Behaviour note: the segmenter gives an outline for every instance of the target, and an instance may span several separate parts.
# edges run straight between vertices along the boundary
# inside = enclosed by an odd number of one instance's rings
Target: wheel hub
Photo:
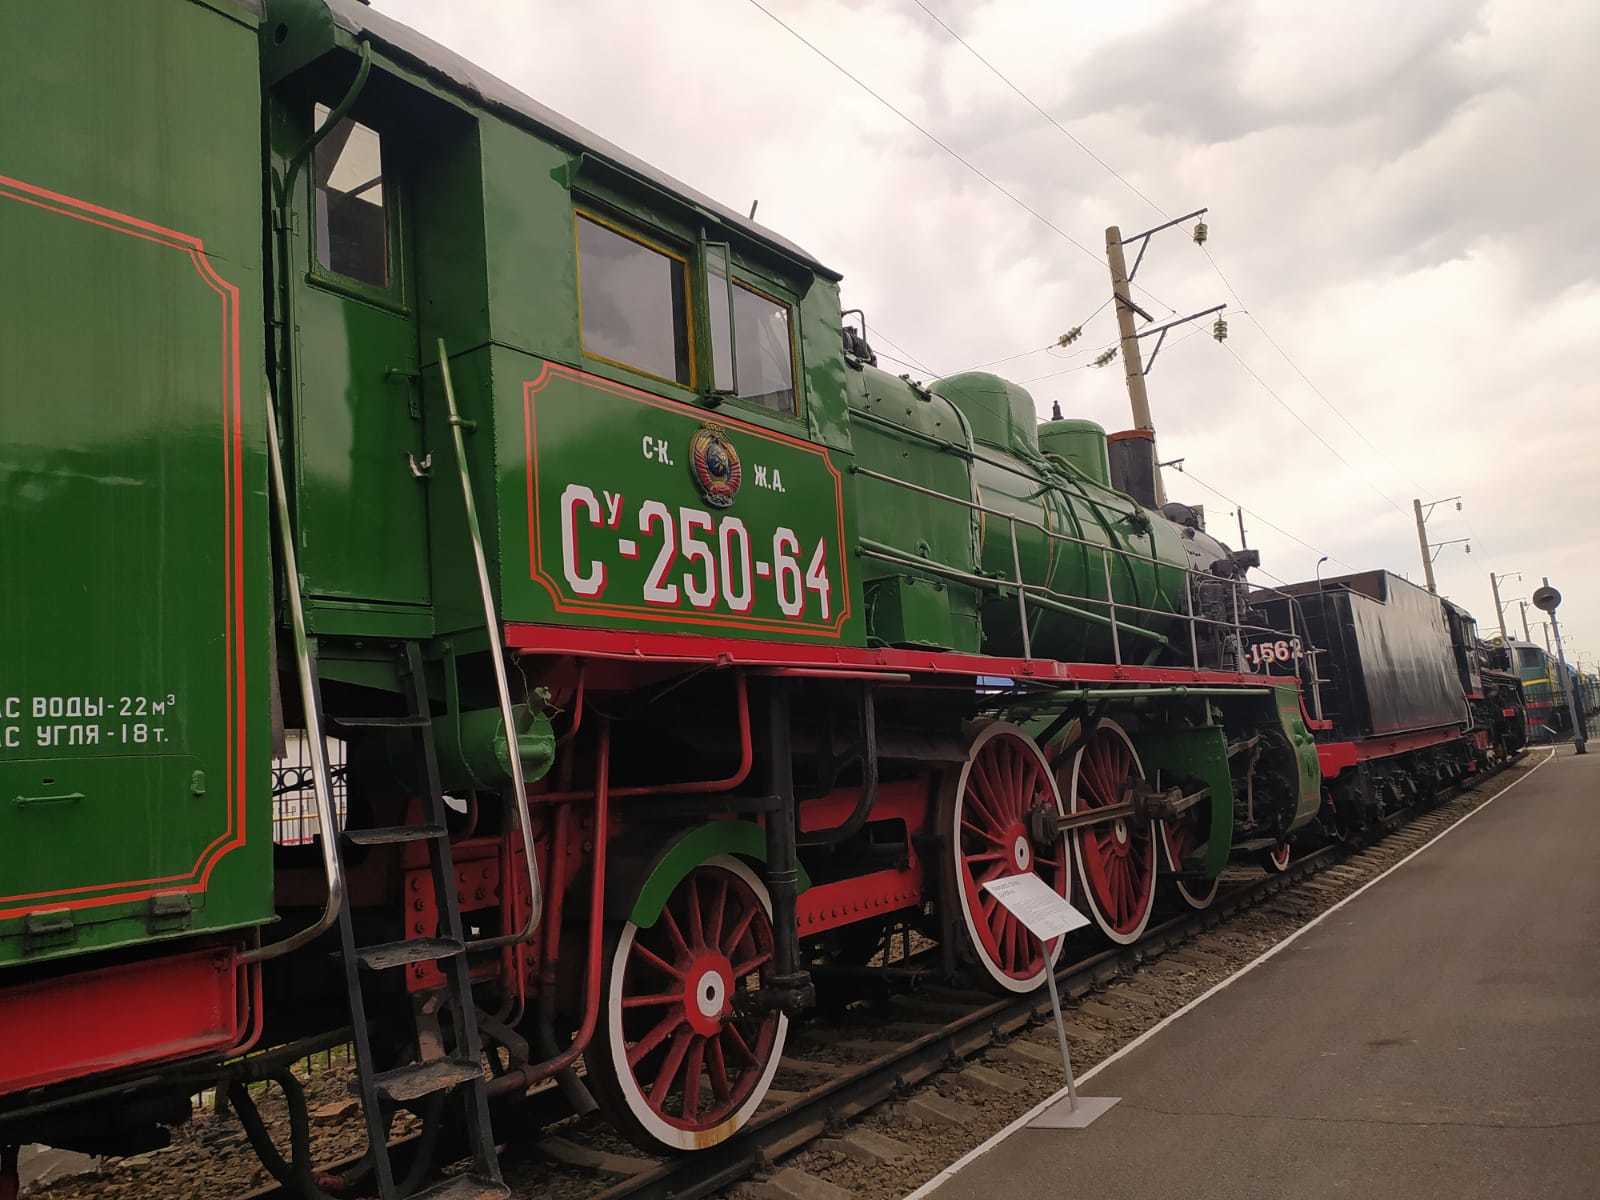
[[[683,1007],[688,1023],[695,1032],[708,1036],[719,1032],[730,1012],[733,970],[730,961],[718,952],[696,954],[685,973]]]
[[[1124,846],[1128,843],[1129,837],[1128,829],[1125,820],[1119,818],[1114,822],[1113,829],[1113,835],[1116,842],[1119,846]]]
[[[1032,858],[1031,849],[1027,837],[1021,833],[1017,833],[1013,839],[1013,860],[1018,871],[1026,872],[1030,869]]]

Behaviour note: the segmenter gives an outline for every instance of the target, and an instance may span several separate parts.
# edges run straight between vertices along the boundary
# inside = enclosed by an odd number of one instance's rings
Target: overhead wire
[[[1332,561],[1352,571],[1357,570],[1344,560],[1321,548],[1308,542],[1267,518],[1258,510],[1245,505],[1213,486],[1185,467],[1178,472],[1185,478],[1191,480],[1238,510],[1247,513],[1255,520],[1306,549],[1320,555],[1325,555]]]
[[[1287,412],[1336,458],[1378,495],[1404,516],[1407,512],[1396,501],[1360,472],[1325,438],[1275,391],[1235,349],[1223,341],[1221,344],[1246,373],[1282,408]]]
[[[1095,368],[1099,364],[1091,361],[1048,373],[1016,381],[1020,385],[1058,377],[1081,370]],[[1089,354],[1100,355],[1111,349],[1120,348],[1120,338],[1098,347],[1090,347],[1074,353],[1073,357]],[[1174,349],[1179,345],[1199,335],[1208,332],[1203,328],[1196,328],[1173,340],[1170,348]]]
[[[1402,469],[1351,420],[1334,401],[1325,394],[1272,335],[1261,320],[1245,304],[1242,298],[1216,260],[1209,247],[1201,243],[1200,248],[1211,267],[1235,301],[1273,349],[1277,352],[1313,393],[1371,450],[1389,463],[1396,473],[1411,482],[1419,493],[1429,490],[1406,471]]]
[[[873,88],[772,11],[760,0],[748,0],[752,5],[823,60],[936,146],[1032,217],[1098,264],[1103,263],[1102,255],[1091,249],[1059,225],[964,156]],[[1177,311],[1141,285],[1139,290],[1170,311]]]
[[[869,335],[869,341],[879,339],[900,352],[901,358],[888,353],[883,356],[927,373],[930,377],[937,378],[942,377],[943,373],[936,370],[920,360],[902,344],[898,342],[880,328],[875,326]]]
[[[1166,210],[1096,153],[1023,90],[921,0],[913,0],[917,7],[936,23],[992,74],[1080,150],[1164,218],[1169,218]],[[1276,351],[1320,400],[1376,454],[1421,491],[1427,490],[1405,471],[1401,469],[1319,388],[1249,309],[1208,248],[1201,242],[1200,247],[1211,267],[1240,308]],[[1289,411],[1331,451],[1333,447],[1268,387],[1269,394]],[[1235,353],[1240,363],[1265,387],[1259,376]],[[1399,507],[1392,499],[1368,481],[1389,503]],[[1335,455],[1349,467],[1348,461],[1334,449]]]
[[[1068,139],[1081,151],[1113,176],[1166,220],[1170,216],[1163,208],[1097,154],[1015,84],[921,0],[912,0],[920,9],[933,20],[1004,84]]]
[[[931,371],[923,365],[912,362],[880,349],[875,349],[874,352],[877,357],[889,360],[900,365],[910,368],[930,378],[939,378],[937,373]]]
[[[1052,350],[1062,345],[1059,338],[1051,343],[980,363],[964,368],[964,371],[977,371]],[[1113,297],[1108,296],[1097,308],[1071,328],[1080,332],[1106,308],[1111,304]]]

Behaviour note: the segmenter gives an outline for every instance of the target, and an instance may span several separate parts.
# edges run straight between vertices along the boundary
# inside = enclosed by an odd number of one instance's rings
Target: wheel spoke
[[[726,874],[719,874],[715,897],[706,925],[706,944],[710,946],[720,946],[721,935],[730,883]]]
[[[682,1002],[684,995],[680,992],[654,994],[625,997],[622,1002],[622,1009],[630,1009],[648,1007],[653,1007]]]
[[[760,1066],[759,1061],[740,1032],[736,1025],[729,1023],[723,1028],[723,1036],[731,1038],[733,1049],[752,1066]]]
[[[983,875],[974,879],[975,885],[981,889],[982,884],[1006,874],[1006,862],[997,863],[986,870]]]
[[[705,947],[704,924],[701,906],[697,874],[691,874],[687,881],[687,897],[688,939],[693,947],[697,949]]]
[[[1031,808],[1041,789],[1038,764],[1031,756],[1021,757],[1023,786],[1019,794],[1024,814]]]
[[[1001,906],[997,918],[991,923],[990,930],[994,941],[997,954],[1002,958],[1006,957],[1006,940],[1014,923],[1014,918],[1009,911]]]
[[[701,1078],[707,1045],[707,1038],[697,1036],[693,1040],[685,1061],[684,1079],[682,1090],[682,1116],[692,1122],[698,1115],[700,1107]]]
[[[732,1098],[732,1086],[723,1049],[720,1035],[710,1037],[707,1043],[707,1059],[713,1091],[719,1101],[726,1103]]]
[[[676,918],[672,912],[669,904],[663,906],[661,913],[661,921],[677,953],[686,958],[691,954],[690,949]]]
[[[733,975],[735,980],[740,980],[759,968],[772,959],[771,951],[766,951],[758,954],[749,959],[733,966]]]
[[[980,780],[984,787],[973,789],[993,807],[992,824],[1002,825],[1010,814],[1004,790],[997,785],[985,761],[980,757],[972,760],[972,769],[969,775],[969,786],[974,779]]]
[[[681,1067],[690,1044],[695,1039],[692,1030],[685,1028],[676,1035],[658,1073],[650,1092],[651,1103],[659,1112]]]
[[[731,955],[735,952],[744,939],[757,914],[757,908],[753,906],[747,908],[743,915],[735,925],[729,938],[723,942],[720,948],[724,954]]]
[[[995,844],[1004,845],[1004,840],[998,833],[980,827],[963,817],[960,822],[962,827],[977,836]],[[998,822],[991,822],[991,824],[998,824]]]
[[[664,973],[674,978],[684,979],[684,971],[657,955],[641,942],[636,940],[632,952],[647,964]]]
[[[640,1061],[659,1046],[676,1028],[687,1022],[684,1014],[681,1010],[667,1015],[627,1052],[627,1060],[630,1067],[636,1067]]]
[[[1014,747],[1008,747],[1011,789],[1011,798],[1014,816],[1020,817],[1026,805],[1028,794],[1026,787],[1026,761],[1020,752]]]

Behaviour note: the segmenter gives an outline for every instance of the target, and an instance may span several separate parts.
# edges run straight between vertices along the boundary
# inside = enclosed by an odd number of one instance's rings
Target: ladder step
[[[460,1059],[444,1058],[421,1063],[410,1064],[374,1075],[373,1085],[379,1095],[394,1103],[404,1103],[435,1093],[448,1090],[481,1076],[481,1069],[477,1064]]]
[[[378,827],[343,831],[345,840],[353,845],[367,846],[409,843],[444,837],[446,833],[445,827],[437,824],[421,824]]]
[[[412,1194],[411,1200],[502,1200],[511,1194],[505,1185],[486,1181],[467,1174],[443,1181],[424,1190]]]
[[[331,716],[327,718],[330,725],[347,728],[398,729],[428,727],[432,722],[431,717],[426,715],[407,714],[395,716],[384,715],[374,716]]]
[[[384,970],[413,963],[446,959],[464,953],[465,947],[462,942],[447,938],[414,938],[401,941],[374,945],[357,949],[356,956],[361,965],[370,970]]]

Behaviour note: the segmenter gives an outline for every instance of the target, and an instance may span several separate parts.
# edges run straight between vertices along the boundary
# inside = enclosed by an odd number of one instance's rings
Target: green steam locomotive
[[[896,932],[920,931],[941,971],[1019,993],[1040,986],[1064,945],[1029,939],[983,885],[1029,871],[1087,906],[1106,938],[1137,940],[1161,893],[1204,907],[1231,855],[1279,861],[1323,803],[1314,657],[1297,597],[1266,625],[1250,558],[1208,536],[1200,511],[1155,502],[1145,429],[1108,438],[1091,422],[1039,419],[1025,390],[982,372],[922,384],[878,370],[865,318],[840,312],[839,275],[798,247],[580,128],[356,0],[67,0],[0,11],[0,352],[13,384],[0,411],[0,568],[10,597],[0,647],[0,1181],[25,1141],[120,1154],[159,1145],[201,1087],[224,1087],[249,1117],[248,1079],[274,1079],[300,1104],[289,1064],[315,1047],[353,1040],[377,1192],[400,1195],[435,1165],[391,1163],[384,1137],[400,1108],[467,1137],[475,1195],[496,1193],[495,1117],[546,1078],[658,1151],[715,1146],[752,1121],[772,1082],[788,1029],[837,967],[863,964]],[[260,1146],[275,1173],[313,1194],[302,1138],[289,1155]]]

